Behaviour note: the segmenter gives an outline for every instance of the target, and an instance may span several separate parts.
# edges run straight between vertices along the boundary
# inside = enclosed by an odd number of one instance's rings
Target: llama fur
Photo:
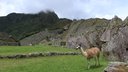
[[[86,57],[88,65],[87,66],[89,70],[90,66],[90,59],[93,59],[94,57],[95,62],[95,66],[99,66],[100,65],[99,60],[100,53],[100,49],[96,47],[94,47],[84,50],[80,45],[75,49],[80,49],[81,52],[84,57]]]

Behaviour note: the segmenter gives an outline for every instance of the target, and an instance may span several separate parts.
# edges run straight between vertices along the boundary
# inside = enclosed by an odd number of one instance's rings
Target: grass
[[[73,49],[69,49],[61,47],[50,46],[44,45],[36,45],[34,46],[0,46],[0,55],[8,55],[21,54],[26,53],[39,52],[46,52],[50,51],[55,52],[72,52],[70,51],[75,52],[77,51]]]
[[[100,58],[101,66],[97,67],[90,67],[92,68],[88,70],[87,67],[86,59],[81,55],[77,55],[73,56],[69,55],[70,56],[59,56],[43,57],[30,58],[22,59],[0,59],[0,72],[102,72],[105,67],[107,66],[107,61],[103,58],[105,57]],[[0,52],[3,52],[1,53],[0,54],[15,54],[21,52],[19,53],[33,52],[42,51],[40,52],[45,51],[43,52],[48,51],[58,51],[62,52],[75,51],[74,49],[61,48],[57,47],[47,46],[41,45],[37,45],[39,46],[23,46],[19,47],[15,46],[6,46],[0,47]]]
[[[101,59],[101,66],[99,67],[92,68],[88,70],[86,66],[87,62],[86,64],[86,59],[84,59],[84,57],[80,55],[76,56],[63,56],[47,57],[32,58],[22,59],[1,59],[0,62],[0,72],[102,72],[105,67],[107,64],[107,62],[105,60]]]

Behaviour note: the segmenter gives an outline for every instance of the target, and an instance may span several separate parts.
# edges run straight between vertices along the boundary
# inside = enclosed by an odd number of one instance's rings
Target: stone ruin
[[[8,33],[0,32],[0,46],[19,46],[21,44],[16,40],[12,37],[13,36],[6,34]]]

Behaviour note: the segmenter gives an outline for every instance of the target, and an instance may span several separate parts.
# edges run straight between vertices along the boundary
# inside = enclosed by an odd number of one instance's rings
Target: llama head
[[[76,48],[76,50],[80,49],[81,47],[80,43]]]

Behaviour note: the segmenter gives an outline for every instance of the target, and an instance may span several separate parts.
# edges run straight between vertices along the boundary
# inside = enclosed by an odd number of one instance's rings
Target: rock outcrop
[[[102,50],[104,54],[107,58],[108,60],[113,61],[127,61],[128,59],[128,39],[127,41],[128,33],[128,26],[126,25],[124,27],[123,21],[116,16],[110,21],[110,22],[108,27],[107,27],[105,31],[102,35],[100,39],[100,40],[104,42],[104,44],[102,46]],[[126,23],[126,21],[124,22]]]
[[[67,43],[67,47],[72,48],[76,47],[77,45],[77,44],[81,43],[83,47],[88,48],[93,47],[91,46],[96,46],[100,47],[101,43],[100,45],[101,42],[99,40],[101,39],[99,39],[106,27],[108,26],[109,20],[104,19],[100,19],[96,18],[97,19],[93,19],[81,20],[75,21],[70,25],[66,38]]]
[[[120,62],[111,62],[104,70],[103,72],[128,72],[128,63]]]

